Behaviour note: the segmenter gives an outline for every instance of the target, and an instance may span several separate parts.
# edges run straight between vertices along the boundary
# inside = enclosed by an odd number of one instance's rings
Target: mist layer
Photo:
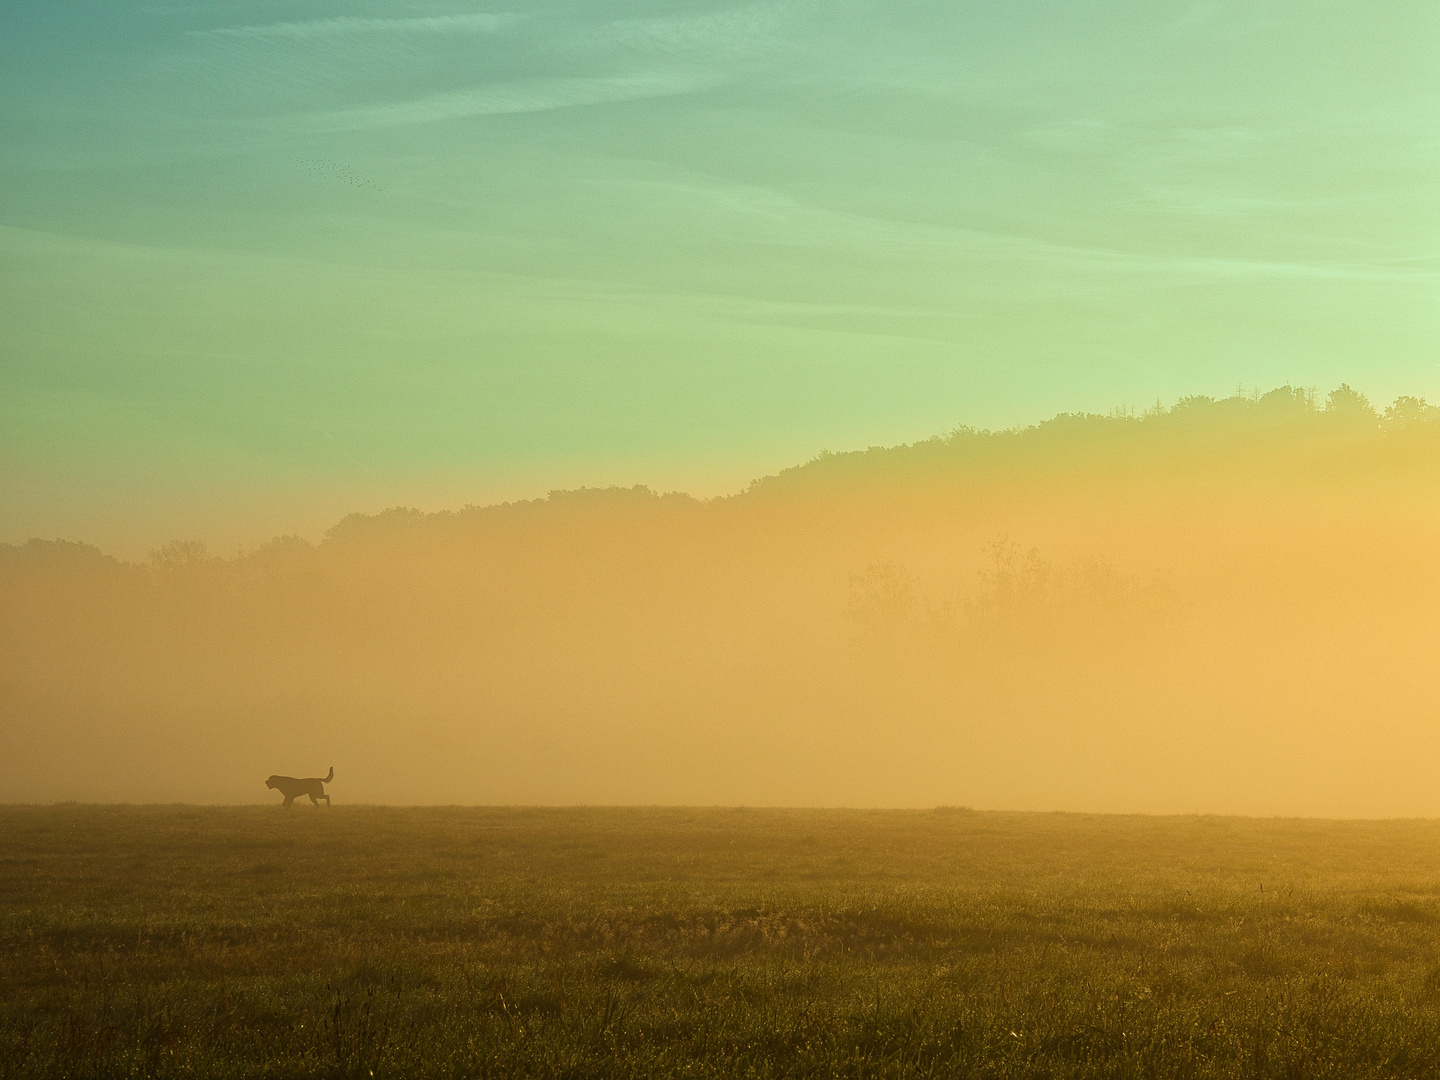
[[[335,765],[335,799],[384,802],[866,805],[1389,816],[1440,812],[1430,765],[1440,747],[1432,647],[1440,628],[1438,410],[1408,397],[1381,411],[1344,385],[1326,398],[1287,386],[1263,395],[1189,399],[1143,414],[1063,415],[1035,427],[993,433],[965,428],[921,443],[822,457],[711,501],[637,487],[554,491],[546,498],[427,514],[405,508],[341,519],[318,545],[286,536],[235,557],[213,557],[199,541],[167,543],[145,563],[122,562],[84,544],[40,540],[0,548],[2,800],[264,801],[266,775],[322,776]]]

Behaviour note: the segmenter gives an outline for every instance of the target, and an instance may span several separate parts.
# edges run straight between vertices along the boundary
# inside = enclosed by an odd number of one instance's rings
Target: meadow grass
[[[889,811],[305,807],[75,806],[0,807],[0,1077],[624,1077],[1409,1077],[1440,1076],[1440,823]]]

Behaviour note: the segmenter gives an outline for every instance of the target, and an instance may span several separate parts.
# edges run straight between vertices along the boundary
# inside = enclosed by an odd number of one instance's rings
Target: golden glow
[[[1440,422],[1423,402],[1403,399],[1380,415],[1348,387],[1323,398],[1287,387],[1262,396],[1188,400],[1142,415],[1062,416],[1033,428],[991,434],[965,430],[920,444],[823,457],[711,502],[634,488],[554,492],[546,499],[428,515],[400,509],[343,519],[320,545],[285,537],[235,558],[210,558],[199,543],[167,545],[143,565],[120,564],[87,547],[39,542],[4,549],[6,799],[263,800],[267,774],[338,774],[332,792],[343,801],[844,804],[1354,815],[1435,814],[1440,804],[1431,769],[1440,747],[1440,692],[1432,662],[1440,630]]]

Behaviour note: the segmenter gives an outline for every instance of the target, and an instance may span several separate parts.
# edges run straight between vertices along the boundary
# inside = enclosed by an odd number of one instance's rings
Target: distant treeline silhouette
[[[1315,389],[1285,385],[1265,393],[1237,393],[1230,397],[1187,396],[1168,408],[1158,403],[1144,412],[1121,408],[1106,414],[1066,413],[1034,425],[996,431],[964,427],[919,443],[827,454],[751,484],[750,493],[785,492],[865,483],[922,482],[1012,471],[1011,479],[1069,475],[1099,468],[1128,474],[1179,469],[1207,469],[1237,458],[1248,475],[1318,474],[1321,479],[1335,479],[1334,469],[1378,468],[1392,470],[1440,460],[1440,409],[1417,397],[1403,396],[1378,411],[1364,395],[1344,384],[1323,397]]]
[[[0,547],[0,710],[11,769],[0,798],[186,798],[191,775],[199,797],[249,799],[274,760],[309,760],[346,747],[348,801],[692,801],[1177,807],[1300,812],[1336,792],[1377,791],[1346,779],[1359,769],[1391,777],[1364,808],[1407,813],[1405,770],[1425,758],[1440,701],[1428,644],[1440,638],[1440,410],[1411,397],[1379,410],[1346,385],[1326,395],[1296,387],[1103,415],[1063,415],[1030,427],[991,433],[963,428],[923,443],[822,456],[711,501],[639,487],[554,491],[545,498],[432,513],[400,508],[344,518],[319,543],[284,536],[235,556],[217,557],[194,539],[165,544],[143,562],[123,562],[83,543],[50,539]]]
[[[1103,466],[1128,475],[1185,466],[1216,468],[1232,461],[1238,471],[1216,477],[1235,482],[1287,473],[1332,482],[1377,469],[1387,476],[1440,463],[1440,407],[1403,395],[1381,411],[1346,383],[1322,397],[1315,388],[1289,386],[1220,398],[1196,395],[1141,411],[1121,407],[1107,414],[1063,413],[1039,424],[995,431],[963,427],[922,442],[841,453],[824,452],[811,461],[754,481],[741,494],[702,501],[681,492],[656,493],[644,485],[552,491],[544,498],[427,513],[402,507],[346,517],[327,532],[325,542],[342,544],[407,536],[426,529],[438,536],[464,526],[503,519],[515,528],[540,521],[560,523],[589,519],[613,524],[622,516],[638,527],[694,515],[709,507],[724,512],[740,504],[779,494],[832,493],[849,483],[868,496],[867,482],[926,483],[972,480],[984,472],[1005,483]],[[199,540],[172,541],[153,552],[147,568],[158,573],[189,572],[221,563],[251,563],[262,570],[302,556],[312,545],[300,538],[287,535],[231,560],[216,559]],[[21,545],[0,544],[0,560],[6,566],[119,568],[122,563],[81,542],[33,540]]]

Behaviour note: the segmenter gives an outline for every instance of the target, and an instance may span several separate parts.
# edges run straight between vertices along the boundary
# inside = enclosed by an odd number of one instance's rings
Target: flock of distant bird
[[[339,181],[353,187],[379,191],[383,190],[378,184],[366,177],[362,176],[345,164],[327,159],[316,159],[293,157],[292,163],[311,176]]]

